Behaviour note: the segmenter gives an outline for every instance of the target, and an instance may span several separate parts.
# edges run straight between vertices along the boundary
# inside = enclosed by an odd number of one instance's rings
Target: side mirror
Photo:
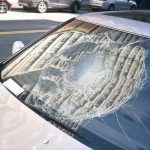
[[[12,54],[14,54],[18,51],[20,50],[25,46],[22,41],[17,41],[13,43],[12,52]]]

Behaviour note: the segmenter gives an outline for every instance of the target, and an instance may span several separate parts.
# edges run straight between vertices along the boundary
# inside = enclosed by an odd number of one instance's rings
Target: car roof
[[[123,11],[113,12],[101,12],[91,13],[79,16],[76,18],[79,20],[91,23],[104,26],[110,28],[115,29],[126,32],[133,34],[139,35],[145,37],[150,37],[150,11],[141,11],[137,10],[139,11],[127,11],[121,12]]]

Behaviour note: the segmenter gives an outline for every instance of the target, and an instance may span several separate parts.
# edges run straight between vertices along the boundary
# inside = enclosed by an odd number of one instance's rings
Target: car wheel
[[[136,10],[136,6],[134,5],[132,5],[130,9],[131,10]]]
[[[77,3],[73,3],[71,7],[71,9],[73,13],[77,13],[79,9],[79,7]]]
[[[37,7],[37,11],[40,13],[45,13],[47,11],[48,7],[46,3],[42,1],[41,3],[40,1]]]
[[[108,11],[114,11],[115,10],[115,6],[112,4],[108,7]]]
[[[7,3],[5,2],[0,2],[0,13],[7,13],[9,7]]]

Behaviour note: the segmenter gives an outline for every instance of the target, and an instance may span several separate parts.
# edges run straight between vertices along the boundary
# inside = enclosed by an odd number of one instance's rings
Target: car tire
[[[134,5],[132,5],[130,9],[131,10],[136,10],[136,6]]]
[[[108,7],[108,11],[114,11],[115,10],[115,6],[112,4]]]
[[[0,2],[0,13],[7,13],[7,12],[9,8],[8,4],[5,2]]]
[[[37,10],[39,13],[45,13],[47,11],[48,7],[46,3],[46,2],[41,1],[41,2],[38,3]]]
[[[73,3],[71,7],[71,9],[73,13],[77,13],[79,9],[79,5],[77,3]]]

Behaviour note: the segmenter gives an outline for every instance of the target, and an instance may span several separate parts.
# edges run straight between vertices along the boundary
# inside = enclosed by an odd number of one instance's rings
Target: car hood
[[[71,149],[69,148],[76,150],[86,150],[90,149],[69,136],[52,125],[39,116],[27,107],[17,99],[0,83],[0,149],[13,149],[17,150],[22,149],[39,149],[64,150]]]

